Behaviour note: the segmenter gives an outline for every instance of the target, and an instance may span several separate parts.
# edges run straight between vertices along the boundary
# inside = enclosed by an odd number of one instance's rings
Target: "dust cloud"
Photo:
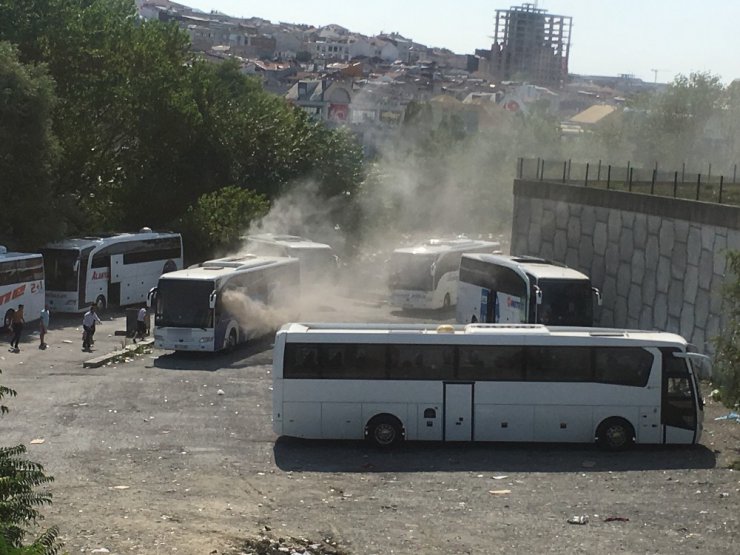
[[[297,314],[294,309],[284,306],[270,306],[258,300],[251,298],[244,290],[234,289],[223,292],[222,298],[223,306],[237,321],[242,330],[246,332],[249,339],[261,337],[273,332],[286,323],[296,319]]]

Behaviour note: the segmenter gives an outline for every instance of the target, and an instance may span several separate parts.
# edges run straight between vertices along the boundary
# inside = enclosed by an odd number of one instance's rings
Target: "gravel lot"
[[[37,350],[38,337],[28,336],[19,354],[0,352],[1,383],[19,391],[9,415],[0,419],[0,445],[27,444],[32,459],[41,462],[53,477],[54,504],[46,510],[46,525],[59,525],[69,553],[128,553],[233,554],[253,552],[249,545],[262,534],[289,544],[292,536],[323,544],[328,553],[374,554],[541,553],[740,553],[740,472],[727,468],[740,458],[740,423],[713,420],[729,411],[709,401],[702,445],[691,448],[639,448],[627,453],[609,454],[585,445],[495,444],[456,445],[416,443],[386,454],[358,442],[314,442],[275,438],[271,430],[271,340],[254,343],[228,357],[151,353],[96,369],[83,369],[77,318],[53,317],[48,351]],[[385,307],[335,298],[310,315],[317,319],[370,321],[404,321],[426,319],[448,321],[448,315],[399,315]],[[119,313],[98,329],[96,355],[120,346],[122,339],[112,333],[124,325]],[[587,524],[568,524],[569,518],[587,516]]]

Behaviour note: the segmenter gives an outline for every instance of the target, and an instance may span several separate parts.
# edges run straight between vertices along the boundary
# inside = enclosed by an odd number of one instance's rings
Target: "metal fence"
[[[629,162],[624,166],[605,164],[600,161],[593,163],[577,163],[570,160],[555,161],[538,158],[518,158],[517,174],[519,179],[565,183],[575,185],[613,190],[625,191],[724,204],[740,205],[740,180],[737,163],[718,172],[710,165],[703,171],[688,170],[684,164],[680,170],[663,170],[656,166],[652,168],[640,168],[632,166]]]

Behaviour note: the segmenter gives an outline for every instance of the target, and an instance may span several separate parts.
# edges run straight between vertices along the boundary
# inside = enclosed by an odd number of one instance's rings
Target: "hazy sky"
[[[538,7],[557,15],[571,16],[573,20],[571,44],[570,71],[574,73],[611,75],[629,73],[648,81],[656,80],[670,82],[676,74],[706,71],[719,75],[726,84],[740,76],[740,0],[717,0],[710,2],[695,0],[539,0]],[[362,2],[309,2],[305,0],[177,0],[182,4],[206,11],[218,10],[232,16],[259,17],[275,22],[282,21],[320,26],[335,23],[365,35],[394,31],[423,44],[448,48],[458,53],[473,53],[476,48],[490,48],[495,10],[519,6],[521,2],[477,0],[377,0]]]

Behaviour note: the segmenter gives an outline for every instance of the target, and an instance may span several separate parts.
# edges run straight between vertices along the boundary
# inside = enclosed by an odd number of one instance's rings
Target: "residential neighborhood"
[[[551,68],[567,67],[568,34],[564,39],[562,27],[554,30],[560,34],[553,44],[554,50],[532,61],[512,47],[506,64],[502,63],[502,44],[497,42],[474,53],[455,53],[447,49],[421,44],[396,32],[365,36],[335,24],[319,27],[304,23],[272,22],[258,18],[241,19],[217,12],[205,13],[168,0],[136,0],[141,19],[176,23],[190,35],[193,49],[209,61],[238,60],[244,73],[258,77],[266,90],[281,96],[331,127],[348,126],[362,144],[366,156],[372,156],[383,141],[394,134],[404,119],[406,106],[411,102],[431,102],[437,119],[455,114],[468,133],[493,124],[508,112],[527,112],[535,106],[560,119],[563,138],[577,136],[617,112],[629,96],[638,92],[663,89],[665,85],[647,82],[630,75],[606,76],[559,74]],[[517,17],[539,32],[541,27],[552,35],[544,17],[546,10],[537,10],[526,4],[509,10],[497,10],[495,21],[497,29]],[[554,16],[569,34],[569,17]],[[558,51],[565,51],[565,58],[558,58]]]

